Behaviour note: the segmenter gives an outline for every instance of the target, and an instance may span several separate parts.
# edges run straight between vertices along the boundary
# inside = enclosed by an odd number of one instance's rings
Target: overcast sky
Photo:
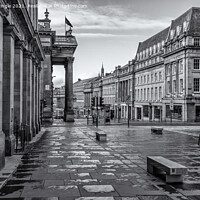
[[[64,34],[65,26],[65,15],[73,25],[73,35],[77,37],[78,45],[75,55],[74,68],[74,83],[79,78],[83,79],[98,75],[103,64],[106,72],[110,72],[114,70],[115,66],[120,65],[122,66],[128,63],[128,61],[134,59],[137,48],[139,42],[145,40],[170,25],[170,21],[178,17],[192,7],[200,7],[200,0],[120,0],[43,0],[39,0],[39,19],[44,18],[44,12],[47,7],[50,13],[49,17],[52,21],[51,24],[53,30],[57,31],[57,34]],[[54,81],[55,86],[64,85],[64,67],[54,66],[55,83]]]

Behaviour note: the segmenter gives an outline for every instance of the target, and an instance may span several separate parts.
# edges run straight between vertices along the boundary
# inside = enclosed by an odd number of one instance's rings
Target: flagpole
[[[66,35],[66,15],[65,17],[65,37]]]

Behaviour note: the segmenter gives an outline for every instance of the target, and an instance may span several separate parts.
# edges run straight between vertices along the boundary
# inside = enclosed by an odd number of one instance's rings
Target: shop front
[[[183,117],[182,116],[183,111],[182,113],[182,105],[173,105],[173,110],[170,110],[170,105],[166,105],[166,118],[171,119],[177,120],[181,120],[181,122]]]

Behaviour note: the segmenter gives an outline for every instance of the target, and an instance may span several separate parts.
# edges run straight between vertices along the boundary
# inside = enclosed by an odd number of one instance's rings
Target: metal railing
[[[77,43],[75,37],[73,36],[60,36],[58,35],[54,37],[54,43],[53,41],[54,45],[61,45],[72,44],[76,44]]]
[[[23,152],[25,149],[26,145],[28,145],[29,141],[29,135],[28,133],[29,127],[30,126],[22,123],[20,126],[19,123],[15,123],[14,126],[15,143],[15,150],[16,154],[18,152]]]

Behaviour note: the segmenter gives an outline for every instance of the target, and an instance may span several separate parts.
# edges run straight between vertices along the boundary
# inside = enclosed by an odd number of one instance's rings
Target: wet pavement
[[[9,179],[6,184],[0,191],[0,199],[25,200],[69,200],[73,199],[82,200],[122,200],[195,200],[200,199],[200,148],[197,144],[198,140],[197,136],[200,127],[165,127],[163,135],[157,135],[151,134],[150,126],[141,127],[141,126],[130,127],[129,129],[125,126],[101,126],[99,129],[107,132],[107,142],[100,142],[96,141],[95,134],[96,128],[91,126],[86,126],[79,121],[74,124],[65,124],[57,127],[55,126],[47,128],[40,140],[33,145],[30,151],[24,154],[17,169]],[[166,184],[162,176],[156,177],[147,173],[146,166],[146,156],[160,155],[188,167],[188,173],[184,178],[183,184]],[[188,135],[191,131],[192,135]]]

